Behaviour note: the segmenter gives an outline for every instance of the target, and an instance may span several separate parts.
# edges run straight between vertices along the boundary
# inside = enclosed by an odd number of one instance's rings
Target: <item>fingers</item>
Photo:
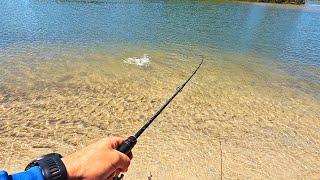
[[[133,157],[133,156],[132,152],[131,151],[126,155],[128,156],[131,161]]]
[[[127,155],[116,150],[125,140],[125,138],[117,137],[116,137],[109,139],[109,141],[108,146],[112,148],[114,153],[113,156],[114,158],[112,163],[114,168],[117,170],[120,170],[117,172],[125,172],[127,171],[130,164],[130,160],[134,157],[133,156],[132,152],[129,152],[128,155]]]
[[[114,173],[111,175],[107,177],[108,178],[104,180],[114,180],[117,179],[115,180],[121,179],[119,180],[123,179],[123,175],[124,176],[122,173],[119,177],[120,172],[118,173]]]
[[[113,173],[109,175],[106,179],[107,180],[113,180],[116,175],[116,172],[113,172]]]
[[[122,171],[119,169],[118,168],[115,172],[115,175],[113,176],[119,176],[119,175]]]
[[[119,137],[114,137],[110,139],[109,140],[109,144],[110,142],[109,146],[110,145],[112,149],[117,149],[125,140],[125,138]]]
[[[121,170],[122,172],[126,172],[130,164],[130,158],[126,155],[120,152],[116,151],[117,154],[119,158],[117,162],[115,164],[116,168]]]
[[[111,139],[110,140],[112,149],[117,149],[125,140],[125,138],[119,137],[115,137]],[[131,151],[126,155],[130,158],[130,161],[133,157],[133,155]]]

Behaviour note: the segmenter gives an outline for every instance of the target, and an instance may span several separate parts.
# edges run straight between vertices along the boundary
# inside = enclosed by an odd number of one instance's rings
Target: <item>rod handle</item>
[[[117,151],[118,151],[127,155],[128,155],[137,142],[137,138],[135,136],[131,136],[125,140],[117,149]],[[122,180],[124,175],[122,174],[121,174],[118,176],[113,177],[113,180]]]
[[[123,153],[127,155],[128,155],[129,151],[130,152],[137,142],[137,141],[136,137],[132,136],[131,136],[125,140],[117,149],[118,151]]]

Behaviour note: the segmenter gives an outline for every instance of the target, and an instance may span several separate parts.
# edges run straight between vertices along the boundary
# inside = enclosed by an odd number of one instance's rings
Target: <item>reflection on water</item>
[[[140,139],[134,150],[135,157],[126,179],[146,179],[150,172],[157,179],[216,179],[220,177],[221,157],[224,178],[269,178],[274,179],[317,178],[320,164],[319,103],[320,78],[319,69],[320,28],[319,13],[312,7],[281,6],[241,3],[209,2],[171,2],[161,1],[145,2],[141,1],[90,3],[78,3],[66,1],[31,1],[1,1],[0,24],[0,160],[0,167],[13,171],[20,170],[33,158],[51,151],[57,151],[66,154],[85,145],[95,138],[117,134],[131,135],[147,120],[189,75],[199,62],[199,55],[205,56],[205,63],[191,82]],[[138,66],[125,63],[130,56],[138,58],[147,53],[153,61],[147,66]]]

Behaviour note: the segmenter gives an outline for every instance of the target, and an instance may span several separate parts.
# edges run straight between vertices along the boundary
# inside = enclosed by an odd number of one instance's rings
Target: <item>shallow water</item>
[[[0,1],[0,137],[0,168],[16,171],[22,169],[33,158],[52,151],[56,151],[67,154],[100,137],[120,134],[126,136],[133,134],[166,100],[194,69],[200,61],[200,55],[204,56],[206,62],[186,88],[143,135],[134,150],[135,157],[130,170],[126,175],[126,179],[147,179],[150,173],[156,179],[219,179],[221,175],[227,179],[283,179],[318,178],[320,163],[320,63],[319,59],[320,53],[320,8],[315,3],[304,6],[274,5],[244,3],[177,1],[168,2],[158,1],[85,1],[29,1]],[[147,53],[151,59],[147,66],[124,63],[128,58],[142,57]]]

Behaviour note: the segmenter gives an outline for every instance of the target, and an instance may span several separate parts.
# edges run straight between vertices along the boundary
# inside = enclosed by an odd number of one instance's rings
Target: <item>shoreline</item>
[[[126,179],[142,179],[147,177],[150,171],[154,179],[174,177],[178,179],[206,179],[220,176],[221,156],[218,152],[222,151],[224,177],[291,178],[301,175],[312,177],[311,173],[316,171],[315,167],[320,166],[318,157],[314,156],[320,150],[316,147],[320,144],[316,128],[320,127],[316,110],[320,108],[319,102],[308,95],[283,85],[288,79],[272,71],[272,67],[267,66],[262,62],[251,62],[234,54],[238,59],[237,64],[229,60],[235,57],[221,57],[217,59],[206,55],[206,60],[203,67],[186,88],[143,136],[134,150],[134,158],[131,168],[126,175]],[[16,84],[12,83],[4,93],[10,93],[10,101],[2,103],[1,122],[6,122],[1,135],[2,143],[0,156],[5,162],[0,166],[14,172],[20,169],[31,159],[50,151],[57,151],[65,155],[84,146],[95,138],[117,134],[128,135],[137,130],[145,121],[166,99],[180,82],[187,76],[197,63],[195,58],[156,50],[148,50],[144,48],[129,51],[112,54],[101,51],[84,54],[85,59],[81,59],[75,54],[62,55],[46,62],[32,62],[36,60],[32,56],[22,62],[29,61],[33,68],[29,68],[27,63],[15,62],[21,66],[14,73],[24,73]],[[122,58],[135,56],[136,54],[149,53],[152,62],[146,68],[124,63]],[[296,154],[308,152],[305,157],[309,160],[307,164]],[[24,81],[28,86],[15,88]],[[5,69],[12,69],[11,64]],[[161,150],[155,148],[161,146]]]

